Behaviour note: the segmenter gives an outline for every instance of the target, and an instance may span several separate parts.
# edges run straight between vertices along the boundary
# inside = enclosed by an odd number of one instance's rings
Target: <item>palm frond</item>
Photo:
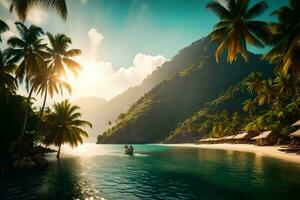
[[[262,1],[256,4],[251,8],[248,10],[244,17],[244,19],[249,20],[261,15],[261,14],[267,10],[268,6],[268,4],[266,2]]]

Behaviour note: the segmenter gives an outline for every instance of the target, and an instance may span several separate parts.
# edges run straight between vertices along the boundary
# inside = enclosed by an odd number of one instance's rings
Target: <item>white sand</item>
[[[256,146],[249,144],[198,144],[200,145],[192,144],[170,144],[170,146],[176,146],[189,147],[198,148],[213,149],[232,150],[232,151],[249,152],[254,153],[263,156],[267,156],[285,160],[288,161],[295,162],[300,164],[300,155],[296,155],[295,153],[288,153],[282,152],[278,150],[281,146]]]

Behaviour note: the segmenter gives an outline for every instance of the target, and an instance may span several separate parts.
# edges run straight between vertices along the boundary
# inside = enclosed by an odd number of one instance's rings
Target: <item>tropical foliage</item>
[[[78,127],[85,125],[92,126],[89,122],[80,120],[80,113],[76,112],[79,108],[71,105],[67,100],[60,104],[55,104],[56,110],[52,112],[48,107],[46,110],[46,103],[48,95],[52,98],[57,94],[63,95],[63,91],[65,90],[71,93],[72,87],[61,77],[66,76],[66,69],[77,75],[81,69],[80,64],[70,58],[81,54],[80,49],[69,49],[72,40],[64,34],[58,34],[54,35],[47,33],[49,40],[49,45],[43,40],[44,31],[39,27],[32,25],[28,27],[24,24],[16,21],[15,25],[18,32],[18,36],[12,36],[7,40],[8,48],[4,50],[0,50],[0,97],[1,115],[6,117],[1,117],[2,130],[7,134],[7,137],[3,137],[5,145],[1,145],[0,153],[7,152],[21,152],[26,148],[38,143],[49,144],[52,136],[54,141],[54,135],[49,135],[54,128],[53,123],[56,115],[61,116],[59,108],[69,109],[70,115],[65,118],[69,124],[67,128],[72,131],[73,136],[68,137],[64,135],[63,143],[69,143],[74,146],[82,142],[81,136],[87,136],[86,132]],[[33,105],[33,97],[39,95],[43,96],[43,103],[39,112]],[[26,98],[16,94],[20,85],[24,85],[27,90],[28,94]],[[45,120],[54,117],[52,122]],[[64,129],[63,134],[70,134]],[[43,132],[38,128],[43,126]],[[8,30],[5,27],[0,30]]]
[[[0,42],[2,42],[1,34],[10,29],[9,28],[8,26],[4,21],[0,20]]]
[[[249,8],[250,0],[227,0],[224,5],[219,1],[213,1],[207,4],[207,8],[214,12],[221,20],[215,26],[213,32],[209,35],[212,42],[218,42],[219,46],[215,53],[215,59],[219,62],[221,55],[226,48],[227,50],[227,59],[230,63],[236,60],[238,54],[241,54],[245,61],[249,60],[247,49],[247,44],[253,45],[257,47],[264,47],[270,39],[271,34],[270,29],[267,23],[263,21],[259,21],[254,18],[259,16],[267,9],[267,5],[265,2],[261,1],[257,3],[253,6]]]
[[[55,103],[53,107],[53,111],[46,117],[46,127],[44,143],[47,145],[53,145],[58,146],[58,150],[57,157],[59,160],[61,145],[64,144],[69,144],[73,147],[75,147],[79,144],[83,144],[83,137],[88,137],[88,133],[80,127],[88,127],[92,128],[92,124],[87,121],[80,120],[81,115],[78,111],[80,108],[77,106],[72,106],[68,99],[59,103]]]
[[[51,8],[55,10],[59,13],[62,18],[66,19],[67,15],[67,8],[65,0],[9,0],[11,1],[10,12],[15,11],[20,20],[24,21],[26,18],[31,9],[35,6],[40,6],[48,8]]]
[[[291,70],[292,71],[298,73],[300,72],[299,65],[300,67],[300,60],[299,56],[300,50],[300,25],[299,27],[300,21],[300,12],[299,14],[300,6],[300,2],[297,0],[289,0],[289,6],[284,6],[280,8],[272,13],[277,18],[277,22],[273,23],[271,27],[274,35],[272,42],[273,47],[270,52],[264,56],[273,63],[277,64],[279,69],[284,71],[286,73]]]

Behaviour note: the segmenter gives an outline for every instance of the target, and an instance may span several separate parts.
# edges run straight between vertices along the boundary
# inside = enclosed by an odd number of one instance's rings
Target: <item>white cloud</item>
[[[95,60],[94,59],[96,58],[97,50],[98,47],[104,38],[105,37],[94,28],[93,28],[88,31],[88,35],[90,39],[90,55],[91,59]]]
[[[64,98],[56,96],[55,100],[57,101],[66,98],[77,99],[81,97],[88,96],[94,96],[107,99],[108,100],[130,88],[131,87],[141,84],[143,80],[166,61],[165,57],[161,55],[154,56],[141,53],[136,54],[136,55],[133,59],[133,64],[127,68],[122,68],[115,70],[111,63],[100,60],[94,59],[97,52],[97,48],[101,42],[104,38],[102,34],[95,29],[91,29],[87,32],[91,42],[90,50],[90,54],[80,57],[76,60],[82,65],[83,69],[79,74],[76,79],[70,75],[67,81],[72,85],[73,91],[71,96],[67,95],[63,97]]]
[[[93,28],[89,30],[88,34],[90,38],[92,43],[98,45],[99,45],[104,38],[105,37],[94,28]]]
[[[35,6],[31,8],[29,14],[28,12],[27,20],[33,23],[34,24],[39,25],[46,21],[48,17],[48,15],[46,11],[42,8],[37,6]]]
[[[76,80],[74,79],[70,81],[73,87],[73,93],[72,97],[75,99],[79,97],[86,96],[96,96],[107,99],[110,99],[128,89],[133,86],[141,84],[143,80],[166,61],[165,57],[160,55],[156,56],[147,55],[139,53],[135,57],[133,61],[133,65],[127,68],[122,68],[115,70],[110,62],[96,61],[82,61],[83,70],[80,74]]]

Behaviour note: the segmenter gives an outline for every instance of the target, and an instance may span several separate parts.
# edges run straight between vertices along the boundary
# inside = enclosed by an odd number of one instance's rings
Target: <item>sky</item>
[[[146,77],[165,62],[170,59],[181,49],[187,46],[193,42],[207,35],[213,28],[218,19],[214,14],[204,7],[210,0],[66,0],[68,9],[68,16],[66,22],[62,19],[54,12],[48,9],[37,7],[32,9],[26,21],[27,25],[34,24],[43,28],[45,32],[58,33],[63,33],[72,38],[72,48],[80,48],[84,53],[76,59],[81,63],[83,68],[76,80],[74,77],[69,77],[68,81],[73,85],[73,91],[71,96],[65,95],[64,98],[70,98],[74,100],[81,97],[94,96],[108,100],[121,93],[130,87],[140,84]],[[5,39],[17,33],[13,23],[18,20],[15,14],[8,11],[9,5],[6,0],[0,0],[0,18],[10,25],[11,30],[3,35],[4,41],[0,46],[5,48]],[[287,4],[288,0],[266,0],[270,7],[265,14],[259,18],[270,21],[274,20],[270,15],[271,12],[283,5]],[[260,49],[250,48],[251,51],[258,53],[263,53],[266,49]],[[62,98],[55,97],[55,101]],[[21,93],[26,93],[23,89]],[[253,0],[252,4],[257,1]]]

